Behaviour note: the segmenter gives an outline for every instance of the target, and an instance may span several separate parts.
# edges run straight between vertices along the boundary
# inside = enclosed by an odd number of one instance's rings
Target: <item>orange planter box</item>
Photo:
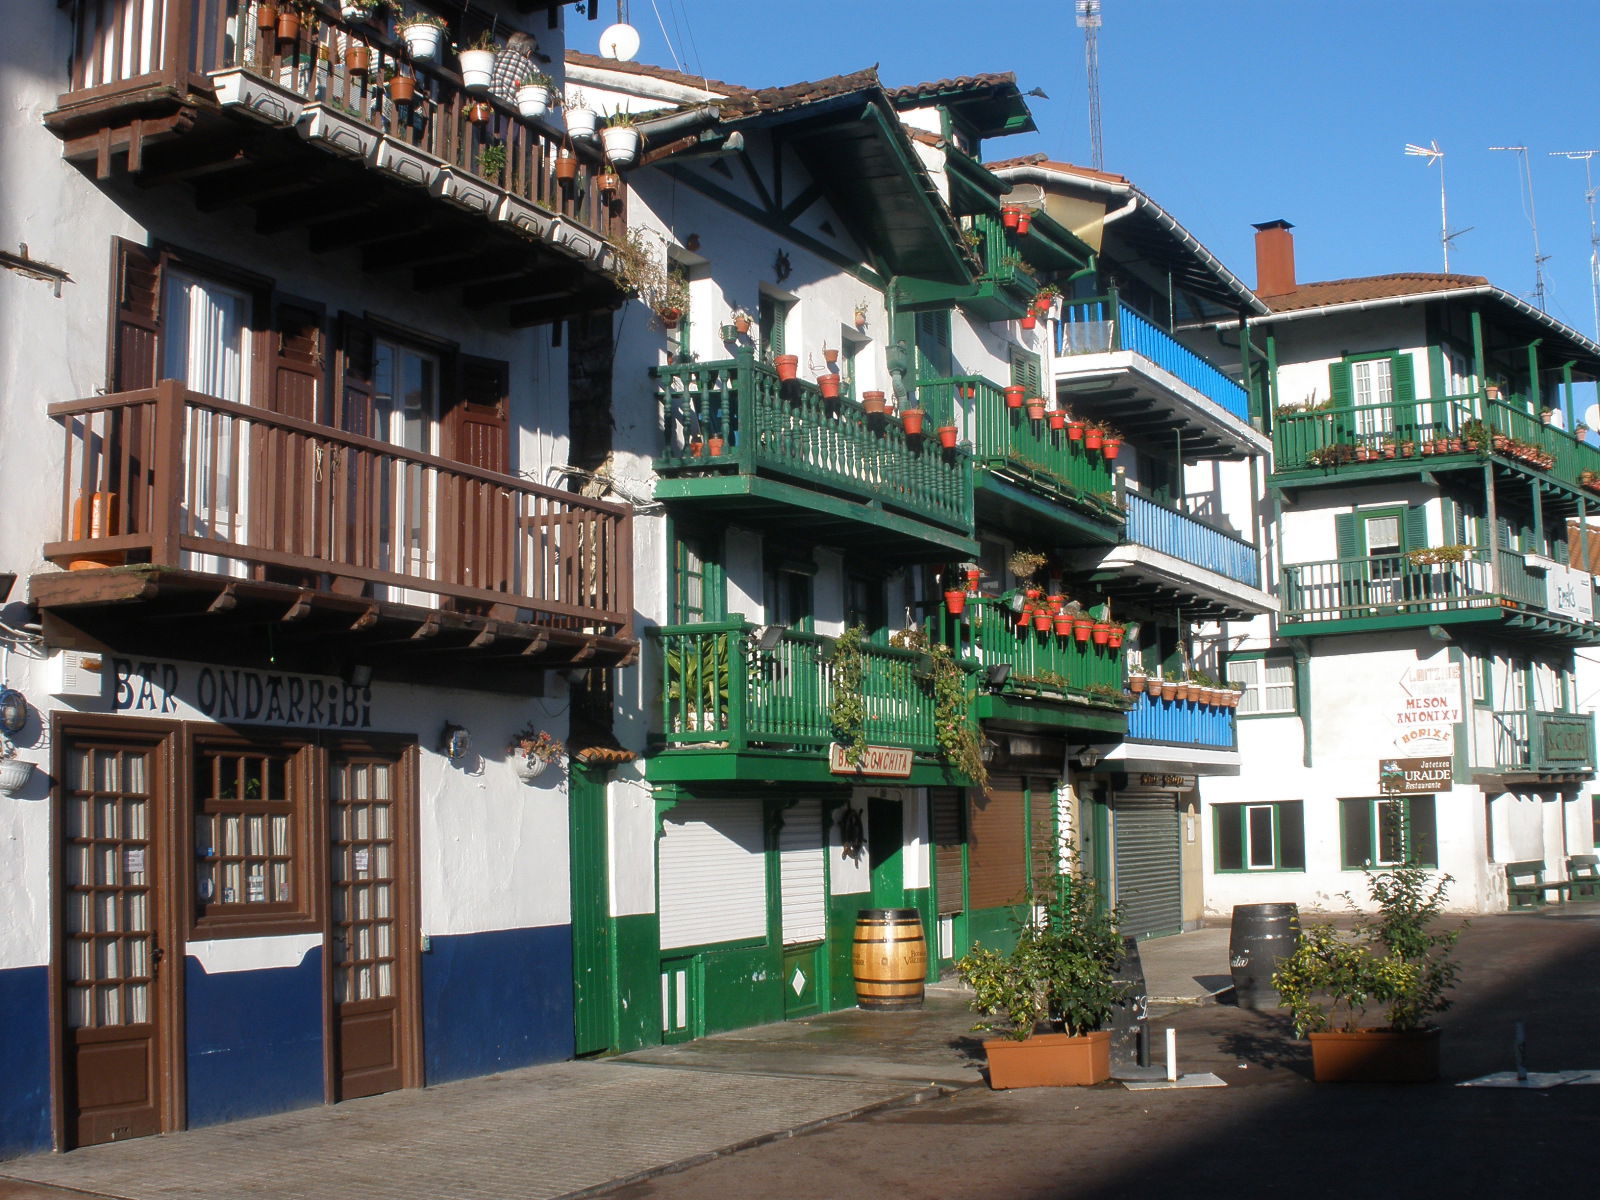
[[[1110,1031],[1100,1031],[1077,1037],[1061,1033],[1034,1035],[1021,1041],[1006,1039],[985,1040],[983,1044],[988,1060],[990,1087],[996,1089],[1036,1087],[1085,1086],[1103,1082],[1110,1077]]]
[[[1318,1082],[1363,1082],[1418,1083],[1437,1080],[1440,1068],[1440,1029],[1401,1032],[1373,1029],[1364,1029],[1351,1032],[1335,1031],[1308,1034],[1312,1050],[1314,1075]]]

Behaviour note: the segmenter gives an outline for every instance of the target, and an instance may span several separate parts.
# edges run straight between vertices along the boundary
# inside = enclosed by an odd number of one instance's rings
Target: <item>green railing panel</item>
[[[1594,714],[1529,710],[1498,710],[1491,713],[1489,731],[1492,766],[1494,770],[1548,773],[1591,772],[1595,766],[1594,733]]]
[[[655,367],[663,449],[655,468],[662,475],[710,472],[765,475],[879,504],[942,527],[970,534],[972,526],[972,464],[965,453],[942,451],[931,425],[922,436],[908,436],[898,420],[870,416],[853,399],[824,400],[816,384],[798,380],[781,383],[772,369],[747,355],[731,360]]]
[[[1361,619],[1397,613],[1447,612],[1466,608],[1498,607],[1506,600],[1521,608],[1544,609],[1548,603],[1544,577],[1530,570],[1523,553],[1507,550],[1496,551],[1492,568],[1486,552],[1477,549],[1459,562],[1416,564],[1404,553],[1286,565],[1283,569],[1283,620],[1293,622]]]
[[[836,735],[829,713],[834,694],[831,637],[786,630],[769,650],[759,646],[756,626],[737,618],[731,621],[660,627],[649,633],[661,646],[661,738],[670,746],[698,746],[716,742],[736,751],[759,745],[824,751]],[[869,744],[907,748],[926,755],[937,751],[933,700],[920,681],[926,670],[926,656],[910,650],[865,644],[861,690],[866,710],[864,733]]]
[[[1123,654],[1121,649],[1038,630],[1031,624],[1025,628],[1018,624],[1015,612],[1003,601],[987,597],[968,597],[960,619],[941,612],[933,618],[930,633],[953,647],[959,656],[977,662],[984,671],[1005,662],[1011,667],[1000,693],[1020,698],[1092,699],[1125,707]]]

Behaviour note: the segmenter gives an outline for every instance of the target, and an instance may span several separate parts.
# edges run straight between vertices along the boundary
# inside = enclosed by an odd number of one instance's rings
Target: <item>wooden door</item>
[[[873,907],[897,908],[905,906],[903,851],[903,808],[899,801],[880,797],[870,797],[868,811],[868,849]]]
[[[381,756],[344,756],[333,761],[330,773],[330,939],[329,958],[332,1017],[331,1070],[334,1099],[340,1100],[375,1094],[413,1084],[415,1056],[415,939],[410,918],[413,892],[408,871],[400,760]]]
[[[62,1009],[64,1124],[61,1140],[70,1147],[150,1135],[163,1130],[167,1076],[167,1011],[157,979],[170,938],[170,897],[157,881],[166,877],[156,747],[83,737],[67,743],[63,755],[58,983]]]

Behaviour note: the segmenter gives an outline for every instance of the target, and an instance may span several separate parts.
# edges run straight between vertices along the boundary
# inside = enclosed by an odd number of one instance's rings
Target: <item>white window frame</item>
[[[1350,364],[1350,372],[1352,403],[1355,408],[1356,433],[1363,436],[1391,432],[1394,427],[1393,408],[1393,362],[1390,357],[1358,360]]]
[[[1224,673],[1228,681],[1245,684],[1236,712],[1238,716],[1292,715],[1296,714],[1294,666],[1292,658],[1284,656],[1263,658],[1235,659],[1225,663]]]

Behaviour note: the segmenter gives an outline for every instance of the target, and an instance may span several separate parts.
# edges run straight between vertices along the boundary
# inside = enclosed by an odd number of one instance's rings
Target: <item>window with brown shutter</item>
[[[113,239],[113,286],[110,348],[107,377],[108,390],[114,393],[153,387],[158,377],[160,319],[160,260],[156,253],[127,240]]]
[[[937,910],[941,915],[962,911],[964,907],[964,831],[963,812],[965,805],[964,792],[955,788],[929,788],[931,834],[935,851]]]
[[[1025,796],[1022,779],[992,776],[988,796],[976,789],[971,792],[968,829],[969,859],[969,904],[971,911],[1026,903],[1028,884],[1028,833],[1025,821]]]

